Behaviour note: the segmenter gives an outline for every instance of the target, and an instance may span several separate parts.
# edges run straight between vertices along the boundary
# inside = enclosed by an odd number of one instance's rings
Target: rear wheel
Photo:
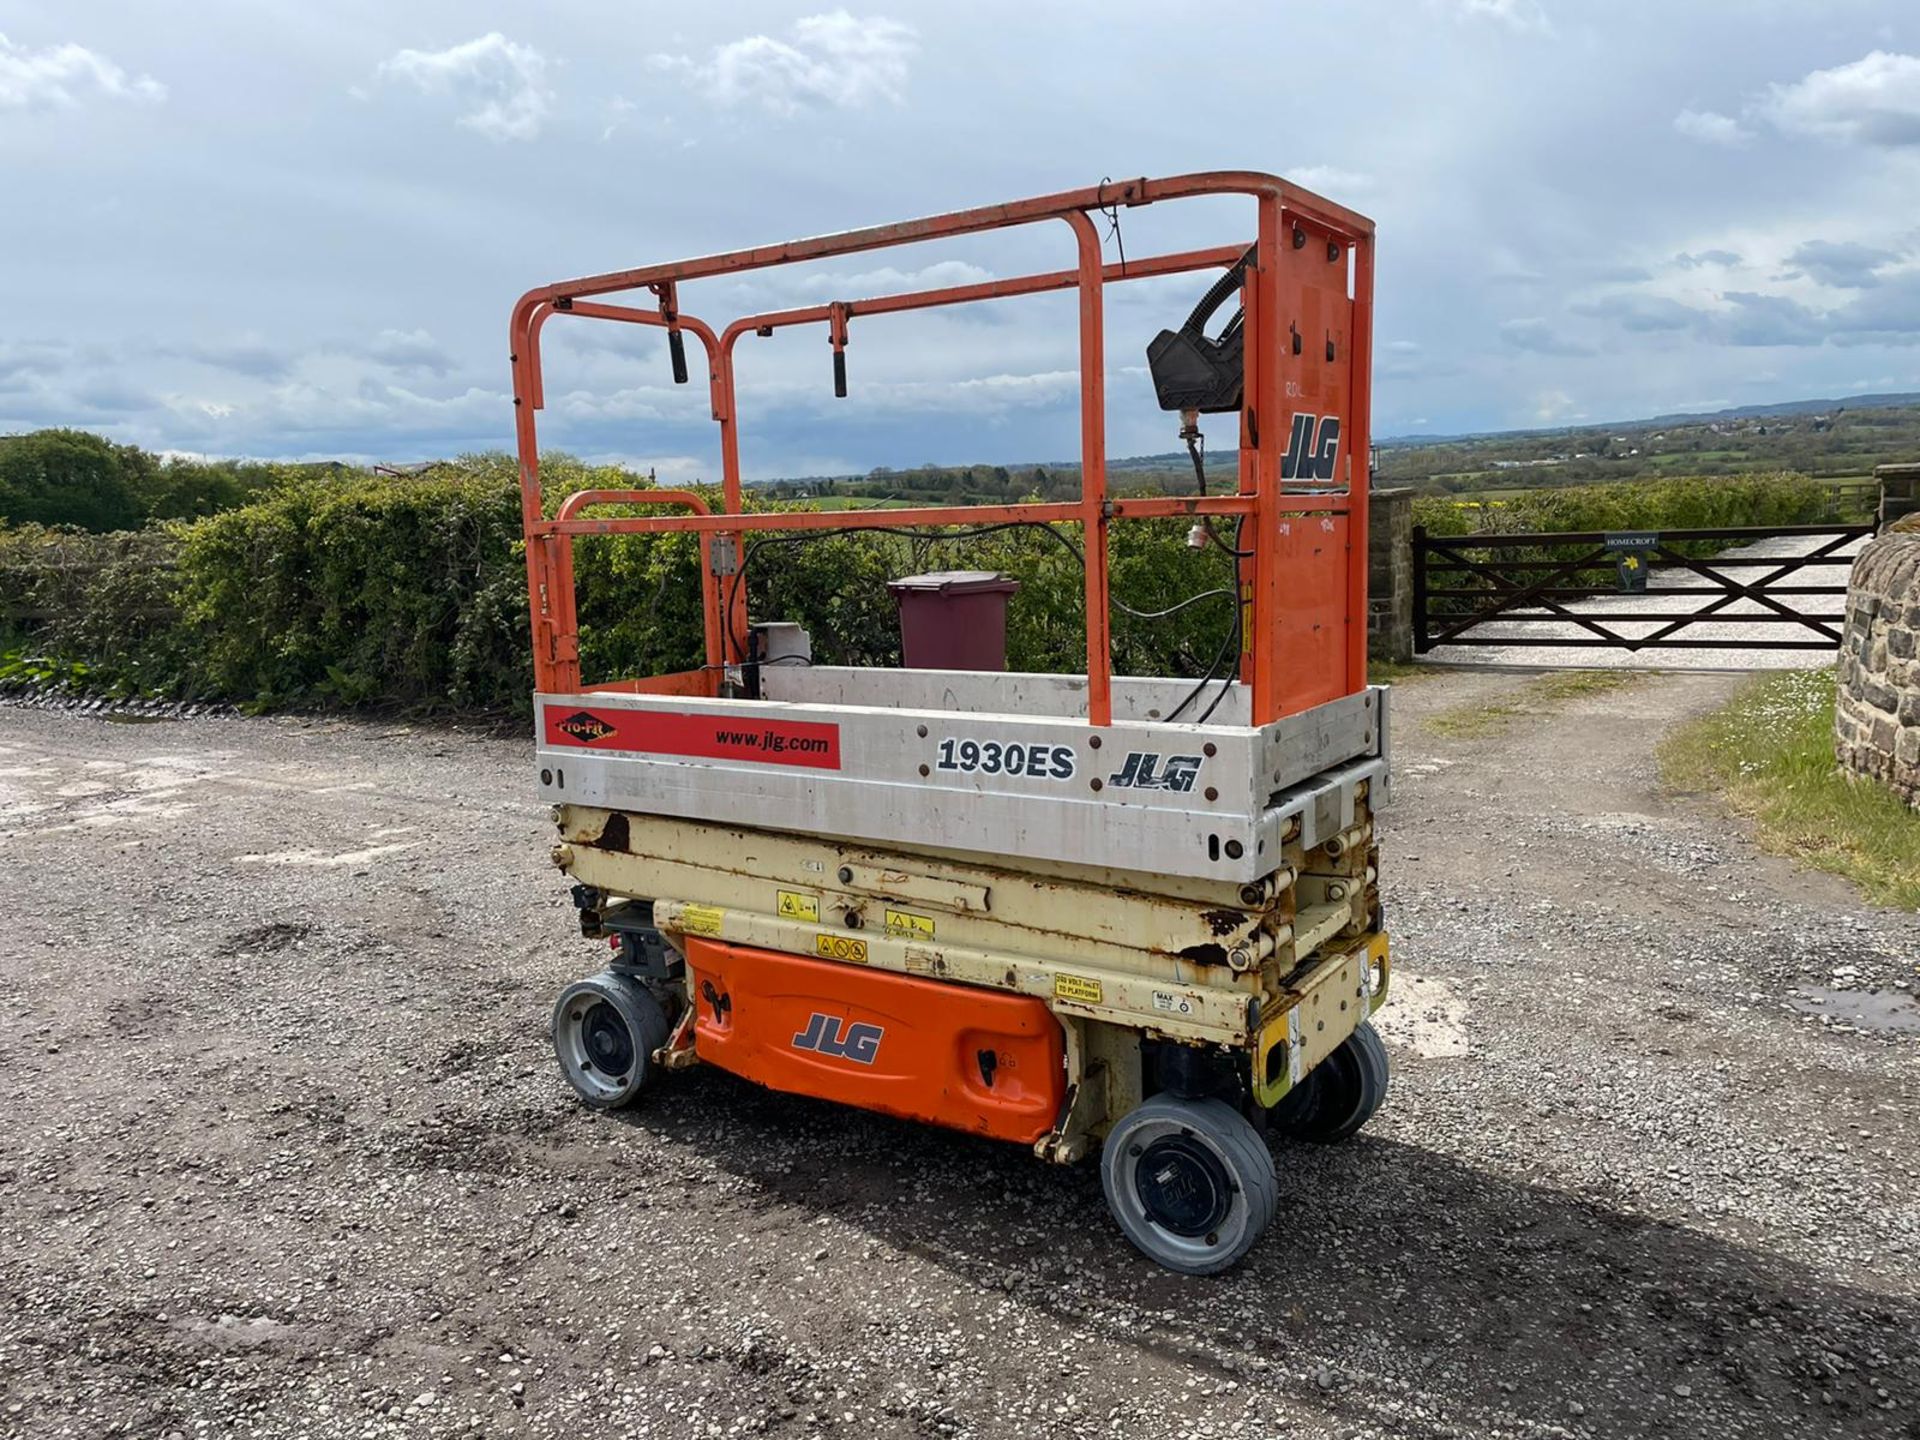
[[[1292,1138],[1330,1144],[1350,1137],[1368,1121],[1384,1101],[1388,1089],[1389,1071],[1387,1056],[1379,1036],[1369,1022],[1363,1022],[1346,1041],[1309,1073],[1305,1080],[1274,1109],[1272,1121],[1275,1127]]]
[[[1211,1274],[1227,1269],[1246,1253],[1271,1221],[1277,1205],[1278,1188],[1271,1155],[1250,1123],[1236,1109],[1217,1099],[1184,1099],[1162,1093],[1142,1103],[1111,1129],[1102,1152],[1102,1180],[1108,1206],[1127,1238],[1145,1254],[1167,1268],[1186,1274]]]
[[[564,1075],[582,1099],[595,1108],[612,1109],[629,1104],[656,1074],[653,1051],[666,1042],[670,1025],[664,1008],[637,979],[611,970],[575,982],[563,991],[554,1009],[552,1030],[555,1052]]]

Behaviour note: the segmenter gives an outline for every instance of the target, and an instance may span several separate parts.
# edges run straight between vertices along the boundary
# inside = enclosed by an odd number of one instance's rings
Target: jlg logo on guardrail
[[[1330,415],[1323,418],[1307,412],[1296,412],[1293,416],[1288,448],[1282,461],[1281,474],[1283,480],[1309,480],[1330,481],[1335,478],[1341,426],[1339,417]]]

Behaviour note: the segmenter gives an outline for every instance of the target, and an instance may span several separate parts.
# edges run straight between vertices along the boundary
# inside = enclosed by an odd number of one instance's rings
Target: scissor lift
[[[1165,1266],[1205,1274],[1233,1264],[1273,1218],[1278,1188],[1264,1132],[1327,1142],[1353,1134],[1384,1098],[1387,1060],[1366,1017],[1385,999],[1389,964],[1378,899],[1373,815],[1388,790],[1387,691],[1365,682],[1372,224],[1352,212],[1264,173],[1224,172],[1122,182],[903,223],[562,282],[528,292],[513,310],[511,346],[535,660],[538,783],[560,831],[553,859],[572,879],[585,933],[614,943],[613,966],[565,989],[554,1011],[555,1048],[568,1079],[591,1106],[623,1106],[664,1071],[708,1062],[770,1086],[1017,1141],[1060,1163],[1099,1151],[1108,1203],[1127,1238]],[[790,326],[825,326],[841,395],[848,331],[869,317],[1060,290],[1079,292],[1082,493],[1076,502],[839,511],[743,511],[733,361],[740,340]],[[1085,561],[1085,675],[766,665],[747,611],[741,547],[762,534],[1019,524],[1067,530]],[[537,461],[541,332],[557,316],[664,328],[677,380],[686,380],[685,335],[702,345],[722,461],[721,511],[687,490],[592,490],[544,504]],[[1244,315],[1213,341],[1196,321],[1155,341],[1154,380],[1192,437],[1202,410],[1234,413],[1239,482],[1231,494],[1109,498],[1105,470],[1103,291],[1134,279],[1206,270]],[[1232,555],[1239,600],[1238,663],[1198,707],[1193,679],[1115,677],[1110,656],[1107,536],[1112,525],[1177,516]],[[1073,233],[1077,263],[1061,271],[744,316],[717,332],[681,307],[681,286],[740,272],[1011,227],[1060,222]],[[578,534],[690,531],[701,537],[705,665],[683,673],[585,683],[580,670],[571,544]],[[1094,214],[1223,194],[1252,200],[1254,241],[1106,263]],[[608,303],[620,291],[651,296],[645,305]]]

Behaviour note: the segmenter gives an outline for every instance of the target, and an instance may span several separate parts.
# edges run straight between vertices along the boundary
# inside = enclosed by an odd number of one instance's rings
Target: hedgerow
[[[1534,490],[1500,498],[1474,500],[1435,496],[1415,497],[1414,520],[1435,535],[1694,529],[1809,523],[1831,518],[1831,488],[1799,474],[1771,473],[1705,479],[1689,478]]]
[[[231,701],[254,707],[382,706],[469,713],[525,713],[532,688],[518,486],[510,456],[467,456],[421,475],[393,476],[356,471],[283,475],[245,504],[208,517],[104,536],[30,526],[0,532],[0,652],[34,660],[25,673],[85,673],[88,686],[116,693]],[[887,579],[932,568],[1003,570],[1021,583],[1009,613],[1009,662],[1015,669],[1079,672],[1085,663],[1080,527],[1059,526],[1056,536],[1025,526],[975,536],[842,532],[800,543],[749,536],[744,583],[753,615],[799,620],[811,629],[818,664],[899,664],[898,625]],[[575,555],[583,673],[590,681],[687,669],[702,662],[699,544],[691,533],[581,537]],[[1141,619],[1202,591],[1232,589],[1232,565],[1217,547],[1189,547],[1186,521],[1115,523],[1109,547],[1114,665],[1121,674],[1202,674],[1229,639],[1235,609],[1231,594],[1211,596],[1165,618]],[[1821,486],[1797,476],[1765,476],[1561,490],[1513,497],[1499,515],[1501,530],[1701,527],[1818,518]],[[542,460],[550,507],[580,488],[633,488],[633,474],[555,454]],[[1435,531],[1468,529],[1446,501],[1418,500],[1418,514]],[[803,508],[757,496],[760,509]]]

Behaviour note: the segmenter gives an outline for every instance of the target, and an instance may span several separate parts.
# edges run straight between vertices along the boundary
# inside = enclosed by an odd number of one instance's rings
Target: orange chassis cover
[[[1066,1097],[1062,1027],[1041,1000],[688,936],[686,949],[695,1012],[694,1047],[701,1059],[777,1090],[803,1094],[1013,1141],[1033,1143],[1053,1127]]]

